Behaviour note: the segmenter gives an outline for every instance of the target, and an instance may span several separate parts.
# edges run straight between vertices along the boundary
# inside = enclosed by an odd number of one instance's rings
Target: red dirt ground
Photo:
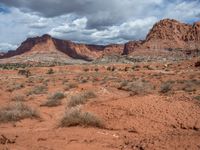
[[[24,103],[38,110],[41,119],[25,119],[17,122],[7,123],[0,123],[0,150],[80,150],[78,149],[87,150],[119,150],[127,150],[131,149],[142,150],[158,150],[162,149],[167,150],[200,149],[200,101],[194,98],[200,95],[200,86],[198,85],[200,78],[200,69],[194,67],[195,60],[180,62],[174,62],[169,65],[153,63],[138,63],[139,69],[132,70],[130,65],[115,65],[117,69],[113,72],[106,69],[107,65],[93,65],[83,66],[79,65],[52,67],[55,73],[50,75],[46,74],[48,67],[43,67],[28,68],[32,74],[29,78],[19,75],[17,70],[0,70],[0,107],[6,106],[12,102],[11,98],[18,94],[25,95],[25,99]],[[92,127],[77,126],[64,128],[58,127],[59,122],[64,114],[69,97],[86,90],[91,90],[95,92],[97,96],[82,106],[82,110],[92,112],[101,118],[105,126],[103,129]],[[132,95],[130,91],[122,90],[118,89],[121,81],[126,80],[131,81],[135,79],[142,79],[148,81],[156,88],[149,93],[140,93],[136,95]],[[40,106],[47,98],[49,94],[58,91],[64,92],[65,96],[61,105],[56,107],[42,107]],[[35,85],[43,85],[46,79],[48,90],[47,94],[31,95],[26,95]],[[164,94],[159,92],[161,82],[172,80],[176,82],[173,86],[172,90]],[[76,83],[79,87],[68,90],[64,90],[64,82],[71,83]],[[24,87],[10,91],[8,89],[13,86],[13,83],[22,83]],[[1,143],[2,139],[2,135],[14,142]],[[194,89],[187,91],[180,87],[192,85]],[[88,77],[85,83],[80,82],[81,79]],[[127,71],[122,71],[126,66],[131,68]],[[191,84],[185,82],[191,80],[196,80]],[[144,65],[149,65],[152,69],[147,69]],[[90,71],[83,71],[86,67]],[[93,70],[98,67],[98,72]]]

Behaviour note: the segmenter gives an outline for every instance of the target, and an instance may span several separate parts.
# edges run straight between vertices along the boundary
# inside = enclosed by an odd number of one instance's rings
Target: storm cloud
[[[11,45],[18,45],[21,41],[30,36],[41,35],[47,33],[58,38],[62,38],[80,42],[101,44],[116,43],[122,43],[131,40],[136,40],[145,38],[145,36],[154,23],[160,19],[169,18],[177,19],[184,22],[191,22],[199,20],[200,9],[200,4],[199,0],[132,0],[68,0],[0,0],[0,43],[8,43]]]

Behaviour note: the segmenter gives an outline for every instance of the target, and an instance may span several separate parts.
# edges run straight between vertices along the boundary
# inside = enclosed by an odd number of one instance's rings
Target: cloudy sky
[[[200,20],[200,0],[0,0],[0,51],[14,49],[23,41],[27,38],[41,35],[47,33],[57,38],[66,39],[78,42],[99,44],[118,43],[122,43],[131,40],[143,39],[153,24],[161,19],[168,18],[172,18],[184,22],[190,23]]]

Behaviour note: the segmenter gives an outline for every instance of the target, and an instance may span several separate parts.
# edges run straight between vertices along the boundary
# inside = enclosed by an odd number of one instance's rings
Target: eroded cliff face
[[[126,43],[124,50],[124,54],[129,54],[135,51],[140,50],[173,50],[177,49],[182,50],[193,50],[200,49],[200,22],[197,22],[192,25],[183,23],[180,22],[172,19],[164,19],[155,24],[149,32],[144,41],[133,41]]]
[[[92,60],[104,56],[102,55],[121,54],[123,51],[123,45],[121,45],[115,44],[106,46],[96,45],[91,45],[75,43],[70,41],[57,39],[53,38],[49,35],[44,35],[40,37],[30,38],[29,38],[21,44],[21,46],[15,51],[10,51],[7,53],[1,56],[1,58],[7,58],[18,55],[26,55],[41,54],[45,54],[62,53],[67,56],[76,59]]]
[[[10,51],[7,53],[0,55],[0,58],[7,58],[18,55],[22,55],[45,54],[55,54],[57,53],[65,55],[65,57],[69,57],[75,59],[91,60],[102,57],[108,55],[128,55],[136,51],[151,50],[177,50],[175,49],[184,50],[193,50],[200,49],[200,22],[197,22],[192,25],[183,23],[172,19],[164,19],[155,24],[149,32],[145,40],[141,41],[131,41],[127,43],[123,44],[112,44],[104,46],[102,45],[91,45],[85,44],[75,43],[71,41],[57,39],[50,36],[46,34],[40,37],[30,38],[23,42],[19,48],[15,51]]]

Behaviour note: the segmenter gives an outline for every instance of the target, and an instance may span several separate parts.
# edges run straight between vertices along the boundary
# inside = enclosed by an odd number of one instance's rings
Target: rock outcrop
[[[177,50],[185,50],[190,52],[194,50],[200,50],[200,22],[197,22],[192,25],[183,23],[172,19],[164,19],[155,24],[146,37],[146,39],[142,41],[131,41],[127,43],[123,44],[99,45],[92,45],[77,43],[70,41],[57,39],[50,36],[46,34],[40,37],[30,38],[23,42],[19,48],[15,51],[10,51],[4,54],[0,54],[0,58],[7,58],[18,55],[24,55],[45,54],[54,54],[58,53],[61,55],[65,55],[70,58],[76,59],[91,60],[103,57],[109,55],[128,55],[135,52],[135,51],[154,50],[158,52],[161,50],[166,50],[170,51]]]
[[[29,38],[21,44],[21,46],[15,51],[10,51],[4,55],[0,56],[0,58],[7,58],[18,55],[28,55],[41,54],[45,54],[62,53],[71,58],[78,59],[88,60],[92,60],[104,56],[102,55],[122,54],[123,50],[123,43],[122,45],[114,44],[106,46],[100,45],[92,45],[76,43],[70,41],[57,39],[52,37],[46,34],[40,37],[30,38]]]
[[[144,50],[195,50],[200,49],[200,22],[197,22],[192,25],[183,23],[180,22],[172,19],[164,19],[155,24],[146,37],[147,38],[143,41],[136,42],[134,41],[130,42],[125,45],[124,54],[129,54],[133,52],[141,49]]]

